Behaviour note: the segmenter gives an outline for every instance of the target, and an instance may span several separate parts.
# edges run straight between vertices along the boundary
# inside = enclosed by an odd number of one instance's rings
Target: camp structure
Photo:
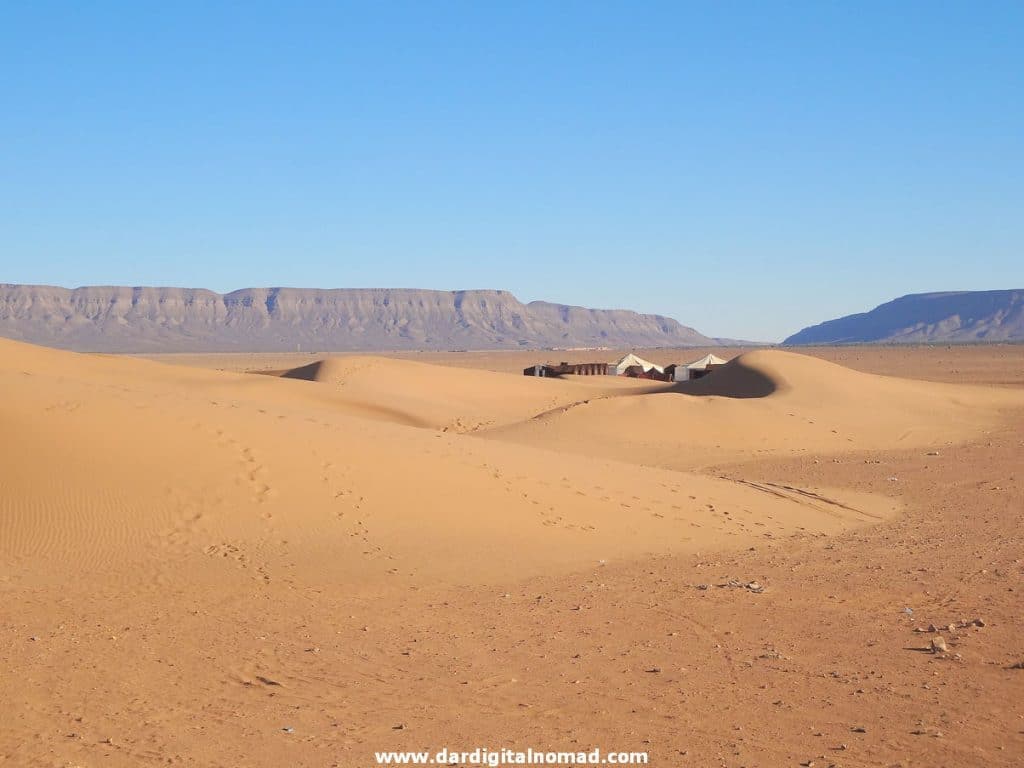
[[[633,378],[657,381],[672,381],[670,374],[664,371],[659,371],[657,367],[653,367],[646,370],[640,365],[631,365],[626,368],[622,375],[626,377]]]
[[[548,366],[541,364],[537,364],[525,368],[523,372],[525,376],[531,376],[544,377],[548,376]]]
[[[672,381],[684,381],[701,378],[709,373],[717,367],[726,363],[727,361],[713,354],[709,354],[704,357],[687,364],[674,366],[672,373]]]
[[[658,374],[664,374],[664,368],[641,358],[634,354],[629,353],[616,362],[608,366],[608,374],[621,376],[626,375],[637,377],[637,373],[650,374],[652,371]]]
[[[605,363],[580,363],[574,364],[566,362],[561,362],[557,364],[538,364],[525,368],[523,372],[525,376],[556,377],[567,375],[605,375],[608,371],[609,366]]]

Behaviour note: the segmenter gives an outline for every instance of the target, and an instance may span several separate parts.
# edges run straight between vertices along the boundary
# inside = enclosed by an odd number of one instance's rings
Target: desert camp
[[[1024,768],[1024,3],[684,2],[103,2],[4,2],[0,17],[0,556],[0,768]]]
[[[545,363],[534,364],[522,370],[525,376],[556,377],[576,375],[608,375],[650,380],[682,382],[702,378],[728,361],[711,353],[688,363],[672,363],[662,366],[644,359],[631,351],[612,363],[580,363],[572,364],[563,361],[557,364]]]

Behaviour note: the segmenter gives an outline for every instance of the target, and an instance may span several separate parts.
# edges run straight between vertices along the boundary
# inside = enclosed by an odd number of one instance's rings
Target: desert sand
[[[0,340],[2,442],[0,484],[0,765],[371,766],[378,750],[490,747],[648,751],[652,765],[1016,765],[1024,758],[1024,644],[1020,628],[1024,485],[1021,481],[1024,347],[1001,347],[995,364],[958,349],[864,354],[869,364],[773,350],[751,350],[702,381],[676,385],[603,377],[529,378],[515,371],[555,353],[464,355],[177,357],[171,360],[74,354]],[[612,359],[609,353],[574,352],[559,359]],[[940,635],[948,652],[927,652]]]

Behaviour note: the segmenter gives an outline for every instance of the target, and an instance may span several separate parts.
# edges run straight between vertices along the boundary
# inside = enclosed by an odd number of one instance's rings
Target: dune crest
[[[485,371],[466,370],[413,361],[371,356],[332,357],[280,373],[283,378],[300,379],[326,385],[346,403],[364,408],[367,416],[419,427],[468,432],[524,421],[544,412],[589,399],[664,390],[667,385],[609,376],[576,376],[559,379],[544,379]]]
[[[808,454],[828,455],[898,447],[938,446],[969,439],[1000,423],[1002,410],[1024,406],[1024,397],[1015,391],[901,379],[859,372],[814,357],[777,350],[760,350],[741,355],[708,376],[636,398],[594,398],[583,407],[567,409],[489,431],[488,437],[666,468],[689,469],[779,455]]]
[[[479,580],[511,578],[652,553],[733,545],[799,530],[829,533],[891,515],[894,506],[883,498],[801,493],[640,465],[635,456],[620,460],[552,452],[551,433],[539,434],[531,446],[458,434],[492,424],[537,425],[537,412],[563,409],[551,420],[564,439],[573,436],[577,415],[614,426],[618,408],[625,417],[714,398],[691,398],[643,383],[603,377],[558,381],[445,369],[419,363],[358,357],[332,360],[292,374],[318,382],[195,370],[143,361],[59,352],[3,341],[0,369],[6,395],[0,409],[9,433],[0,456],[7,470],[0,507],[0,558],[46,569],[71,561],[114,576],[156,584],[192,579],[296,580],[375,584],[389,578]]]

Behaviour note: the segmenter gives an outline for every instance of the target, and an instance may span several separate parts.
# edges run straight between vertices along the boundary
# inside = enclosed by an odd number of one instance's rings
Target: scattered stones
[[[764,591],[765,587],[756,581],[743,581],[731,578],[728,582],[713,585],[719,588],[741,589],[745,589],[754,593],[760,593]],[[711,585],[707,584],[694,585],[695,589],[704,590],[708,590]]]
[[[1009,666],[1009,669],[1024,670],[1024,660],[1015,663]]]
[[[945,640],[940,636],[932,639],[930,646],[932,653],[945,653],[948,649]]]
[[[645,672],[650,673],[659,673],[661,672],[661,668],[656,666],[645,670]]]
[[[284,732],[289,734],[294,732],[294,728],[289,726],[287,726],[280,729]]]
[[[853,726],[855,727],[851,727],[851,732],[858,733],[866,733],[867,729],[863,726]]]
[[[940,627],[932,623],[925,628],[919,626],[913,628],[912,632],[919,633],[938,633],[944,631],[951,633],[955,633],[959,630],[974,627],[986,627],[986,623],[981,617],[969,620],[961,620],[957,622],[951,622],[944,626]]]
[[[987,626],[986,622],[980,618],[968,620],[960,620],[956,622],[951,622],[942,627],[936,626],[933,622],[925,628],[919,626],[914,628],[912,632],[919,633],[937,633],[944,630],[950,632],[956,632],[957,630],[975,627],[981,628]]]

